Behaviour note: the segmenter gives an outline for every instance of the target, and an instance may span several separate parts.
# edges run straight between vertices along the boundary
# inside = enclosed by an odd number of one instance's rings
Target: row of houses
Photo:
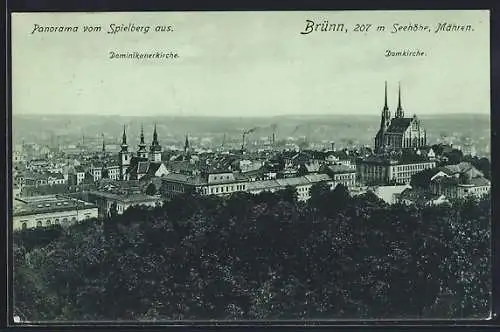
[[[196,192],[202,195],[228,196],[236,192],[245,192],[253,194],[264,192],[274,192],[291,187],[296,188],[298,201],[307,201],[310,197],[310,190],[313,185],[320,182],[328,184],[332,189],[344,180],[353,181],[351,168],[339,165],[334,165],[327,168],[342,171],[334,174],[338,176],[347,174],[348,178],[334,178],[327,174],[312,174],[296,177],[262,180],[250,180],[238,177],[232,172],[218,172],[190,175],[178,173],[171,173],[148,182],[136,180],[130,181],[120,181],[106,180],[95,190],[83,192],[81,197],[74,198],[58,195],[50,195],[41,197],[19,198],[15,200],[13,216],[14,220],[14,229],[19,229],[49,226],[55,224],[69,225],[83,219],[107,216],[114,207],[118,214],[123,214],[129,207],[138,205],[154,207],[163,205],[164,200],[188,192]],[[421,180],[414,184],[362,186],[351,187],[351,194],[358,195],[370,191],[389,204],[399,203],[410,204],[440,204],[456,198],[471,196],[482,197],[490,192],[491,183],[482,173],[468,163],[459,164],[429,169],[419,173]],[[145,188],[152,185],[158,189],[152,194],[145,194]]]

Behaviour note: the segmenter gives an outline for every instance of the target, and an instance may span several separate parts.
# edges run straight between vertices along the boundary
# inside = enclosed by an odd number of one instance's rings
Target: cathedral
[[[138,180],[147,175],[154,176],[160,176],[165,173],[169,173],[162,162],[162,148],[158,141],[158,136],[155,124],[153,134],[153,138],[148,151],[144,138],[144,133],[142,125],[141,127],[140,142],[135,156],[130,152],[128,150],[127,138],[125,128],[125,126],[123,131],[121,149],[119,153],[119,161],[121,180]]]
[[[393,151],[399,151],[403,149],[413,149],[426,146],[427,142],[426,131],[421,124],[421,122],[415,114],[411,117],[405,117],[401,99],[401,87],[398,88],[398,103],[394,118],[391,118],[391,113],[388,106],[387,97],[387,82],[385,82],[385,103],[382,111],[380,128],[375,137],[375,153],[383,153]]]

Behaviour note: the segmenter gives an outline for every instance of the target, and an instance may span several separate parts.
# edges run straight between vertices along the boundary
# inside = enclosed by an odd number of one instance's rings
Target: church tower
[[[106,153],[105,140],[104,133],[102,133],[102,153],[104,154]]]
[[[129,152],[128,149],[126,131],[124,126],[122,138],[121,151],[120,149],[119,156],[120,160],[119,161],[120,167],[121,179],[124,180],[126,179],[126,174],[127,170],[130,165],[130,161],[131,157]]]
[[[158,141],[158,137],[157,133],[156,124],[154,126],[153,139],[150,148],[150,160],[153,162],[161,162],[161,159],[162,149]]]
[[[390,124],[391,118],[390,110],[389,109],[387,99],[387,82],[386,80],[385,85],[384,105],[383,107],[381,117],[380,128],[375,138],[375,150],[379,153],[383,151],[385,144],[385,134]]]
[[[186,134],[185,138],[184,153],[188,153],[189,151],[189,144],[188,135]]]
[[[401,98],[401,86],[399,82],[398,91],[398,104],[395,116],[397,118],[404,118],[404,112],[402,107]]]
[[[144,136],[143,127],[141,124],[140,144],[139,142],[137,154],[137,156],[140,158],[148,159],[148,154],[146,148],[146,144],[144,140]]]

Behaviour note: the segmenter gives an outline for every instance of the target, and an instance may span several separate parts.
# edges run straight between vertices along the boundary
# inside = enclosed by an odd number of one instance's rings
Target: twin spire
[[[159,145],[158,138],[157,130],[156,127],[156,123],[154,126],[153,138],[152,145],[155,146]],[[127,147],[127,145],[126,126],[124,125],[122,137],[122,142],[121,146],[123,147]],[[145,147],[146,145],[144,139],[144,131],[143,126],[141,123],[141,127],[140,142],[139,147]]]
[[[398,104],[395,115],[396,118],[404,118],[404,112],[402,107],[401,96],[401,85],[402,84],[398,83]],[[387,81],[385,81],[385,99],[383,111],[383,117],[386,117],[386,121],[390,118],[390,114],[387,99],[388,95],[387,90]]]

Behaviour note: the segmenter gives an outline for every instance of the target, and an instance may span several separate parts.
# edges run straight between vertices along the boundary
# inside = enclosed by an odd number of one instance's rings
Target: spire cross
[[[127,141],[126,134],[126,127],[124,124],[123,130],[122,141],[122,145],[126,145],[126,139]]]
[[[141,124],[141,128],[140,141],[141,144],[144,144],[144,135],[143,128],[143,124]]]
[[[397,113],[397,117],[403,118],[404,117],[403,108],[402,110],[401,95],[401,85],[399,81],[398,88],[398,100]]]
[[[384,109],[388,109],[387,94],[387,81],[385,81],[385,96]]]

